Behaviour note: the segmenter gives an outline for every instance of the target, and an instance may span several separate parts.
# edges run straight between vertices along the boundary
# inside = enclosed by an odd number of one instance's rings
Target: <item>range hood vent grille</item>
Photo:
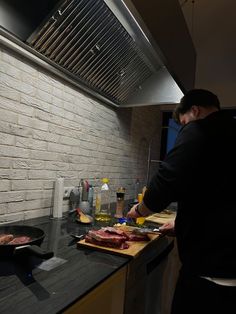
[[[33,34],[29,37],[28,42],[33,49],[45,56],[91,88],[117,104],[124,104],[129,96],[137,91],[140,85],[152,75],[155,71],[146,57],[141,51],[133,39],[103,0],[66,0],[57,9],[55,13]]]

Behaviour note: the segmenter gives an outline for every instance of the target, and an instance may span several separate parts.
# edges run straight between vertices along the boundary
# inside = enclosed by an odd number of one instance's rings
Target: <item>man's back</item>
[[[232,118],[228,118],[228,114],[223,111],[218,111],[203,119],[192,122],[186,128],[183,135],[180,134],[180,141],[182,141],[181,137],[190,137],[192,151],[188,155],[188,149],[185,158],[191,160],[187,161],[183,176],[183,180],[179,195],[179,204],[178,213],[176,221],[176,230],[180,256],[186,270],[191,272],[195,272],[201,275],[205,275],[217,277],[236,277],[236,230],[235,226],[236,216],[236,191],[233,183],[236,177],[236,120]]]

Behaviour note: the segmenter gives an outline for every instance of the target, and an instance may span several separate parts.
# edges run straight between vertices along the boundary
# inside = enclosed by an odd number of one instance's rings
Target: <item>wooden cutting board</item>
[[[169,213],[163,212],[159,212],[161,213],[156,213],[152,215],[145,218],[145,221],[149,222],[153,222],[159,224],[163,224],[168,222],[174,220],[176,216],[176,212],[167,212]]]
[[[90,243],[86,243],[84,239],[77,242],[77,247],[80,248],[80,247],[103,251],[108,252],[109,252],[120,255],[124,255],[128,256],[135,257],[147,246],[153,241],[158,239],[160,236],[160,234],[148,234],[150,241],[127,241],[128,245],[129,243],[129,247],[130,248],[121,250],[121,249],[110,248],[102,246],[95,245]],[[126,231],[125,230],[125,226],[122,226],[122,230]],[[128,226],[127,227],[130,231],[132,227]]]

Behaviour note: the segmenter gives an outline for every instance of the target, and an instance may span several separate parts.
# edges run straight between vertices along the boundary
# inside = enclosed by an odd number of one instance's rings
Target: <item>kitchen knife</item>
[[[133,233],[138,234],[158,234],[160,233],[160,229],[158,228],[148,228],[144,227],[146,228],[137,228],[133,229]]]

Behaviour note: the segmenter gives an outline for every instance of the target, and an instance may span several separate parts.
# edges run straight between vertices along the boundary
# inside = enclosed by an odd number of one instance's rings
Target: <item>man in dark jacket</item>
[[[236,187],[235,183],[236,179],[236,119],[226,111],[220,109],[218,97],[209,91],[200,89],[188,91],[174,111],[174,116],[183,126],[180,130],[174,147],[167,155],[160,167],[158,172],[152,179],[148,186],[142,202],[130,210],[127,216],[135,218],[159,212],[164,209],[173,201],[178,201],[178,208],[175,223],[175,230],[180,260],[182,264],[172,306],[172,314],[223,313],[236,313]]]

